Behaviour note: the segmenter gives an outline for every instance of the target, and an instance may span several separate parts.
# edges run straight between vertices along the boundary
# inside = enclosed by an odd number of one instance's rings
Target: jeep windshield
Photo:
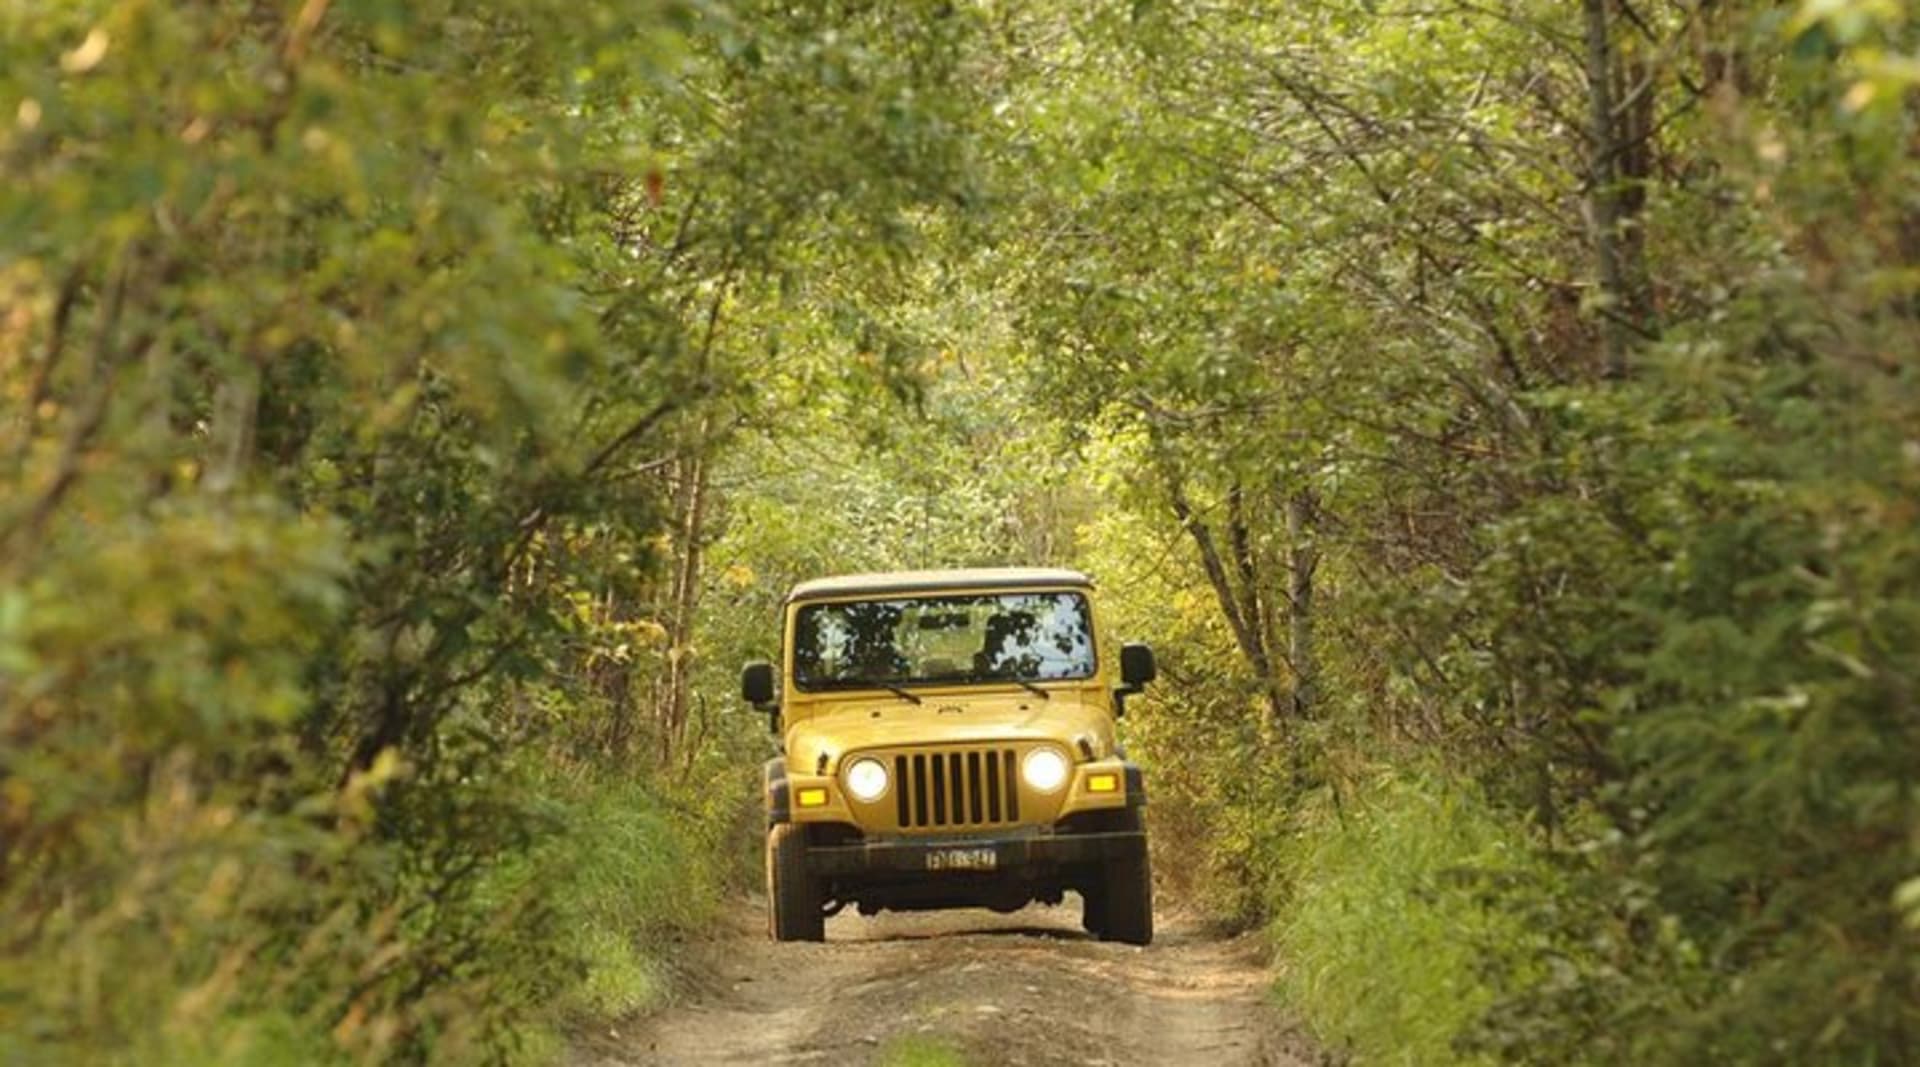
[[[917,684],[1000,682],[1015,684],[1091,678],[1097,668],[1087,599],[1079,593],[1023,592],[917,597],[808,604],[799,607],[795,623],[793,658],[794,682],[803,690],[889,688]]]

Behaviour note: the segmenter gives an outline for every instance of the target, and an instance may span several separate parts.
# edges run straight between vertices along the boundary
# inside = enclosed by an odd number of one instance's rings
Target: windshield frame
[[[1085,585],[1043,584],[871,592],[788,601],[783,637],[783,673],[796,694],[816,698],[849,693],[930,689],[991,688],[1043,687],[1058,684],[1081,686],[1095,684],[1102,675],[1103,662],[1097,612],[1091,589]],[[803,681],[798,668],[797,641],[800,613],[810,607],[896,601],[935,601],[952,598],[1069,595],[1080,599],[1088,631],[1088,666],[1084,673],[1052,678],[1016,678],[975,675],[932,678],[863,678],[834,681]]]

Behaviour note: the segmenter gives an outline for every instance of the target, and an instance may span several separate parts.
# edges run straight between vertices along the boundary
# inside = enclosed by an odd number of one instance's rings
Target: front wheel
[[[806,836],[803,828],[789,823],[774,826],[768,833],[766,845],[767,886],[770,936],[777,941],[823,941],[825,917],[818,881],[806,869]]]
[[[1083,892],[1083,927],[1100,940],[1145,945],[1151,943],[1153,932],[1151,870],[1147,853],[1144,847],[1138,856],[1108,861],[1100,873],[1099,881]],[[1124,816],[1125,830],[1139,832],[1144,831],[1138,808],[1128,810]]]
[[[1090,886],[1082,891],[1082,927],[1089,934],[1097,938],[1101,937],[1105,922],[1105,886]]]

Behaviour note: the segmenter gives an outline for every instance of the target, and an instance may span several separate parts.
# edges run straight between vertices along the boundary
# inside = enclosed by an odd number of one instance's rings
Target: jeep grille
[[[1014,748],[985,748],[894,755],[895,788],[898,825],[903,828],[933,828],[990,825],[1020,821],[1017,759]]]

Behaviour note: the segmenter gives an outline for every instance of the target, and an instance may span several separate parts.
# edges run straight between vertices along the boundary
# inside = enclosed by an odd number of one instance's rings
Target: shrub
[[[1456,1043],[1494,1002],[1497,993],[1485,980],[1490,955],[1507,956],[1511,968],[1525,970],[1521,924],[1478,887],[1542,869],[1519,831],[1500,823],[1472,793],[1434,778],[1381,777],[1337,806],[1323,793],[1302,817],[1300,835],[1277,860],[1284,897],[1275,904],[1271,931],[1283,962],[1280,989],[1322,1041],[1349,1049],[1370,1063],[1426,1064],[1476,1060],[1478,1055],[1456,1050]]]

